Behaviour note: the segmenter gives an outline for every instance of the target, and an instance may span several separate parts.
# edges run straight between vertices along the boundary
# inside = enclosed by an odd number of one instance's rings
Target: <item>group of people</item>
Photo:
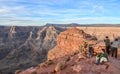
[[[119,42],[117,38],[112,42],[110,40],[108,36],[107,35],[105,40],[104,38],[105,46],[106,48],[101,50],[103,51],[103,52],[97,55],[96,60],[96,62],[94,63],[99,64],[103,64],[103,62],[108,62],[109,61],[108,56],[108,55],[112,55],[110,56],[113,57],[117,58],[118,51],[119,43]],[[106,50],[105,51],[105,49],[106,49]]]
[[[111,52],[111,56],[117,58],[118,51],[119,43],[118,39],[117,38],[112,42],[110,42],[110,40],[108,36],[107,35],[105,40],[104,40],[106,48],[106,51],[109,56]]]
[[[112,43],[110,40],[108,36],[106,36],[105,40],[104,38],[105,46],[107,48],[103,49],[102,50],[96,57],[95,65],[96,64],[103,64],[104,62],[108,62],[109,58],[108,60],[108,55],[112,55],[110,56],[117,58],[118,51],[119,43],[118,39],[116,38]],[[83,42],[85,43],[82,45],[82,49],[84,49],[80,51],[83,53],[83,51],[85,55],[86,53],[87,52],[88,52],[88,56],[90,59],[93,55],[94,50],[93,45],[95,44],[87,44],[87,42]],[[87,49],[88,49],[88,50],[87,51]]]
[[[109,61],[108,56],[109,55],[111,55],[111,57],[113,57],[117,58],[118,51],[119,43],[118,39],[116,38],[112,43],[110,40],[108,36],[106,36],[106,39],[104,39],[106,50],[104,49],[102,49],[103,52],[98,54],[96,58],[96,62],[94,63],[99,64],[103,64],[103,62],[108,62]],[[111,53],[112,54],[110,54],[110,53]]]

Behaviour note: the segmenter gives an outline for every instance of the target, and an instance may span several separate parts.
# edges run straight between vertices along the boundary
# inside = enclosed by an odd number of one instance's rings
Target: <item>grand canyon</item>
[[[85,41],[90,44],[96,44],[94,47],[94,52],[98,53],[100,50],[99,46],[104,48],[105,44],[104,43],[104,38],[108,35],[111,41],[111,42],[116,38],[120,38],[120,27],[118,26],[103,26],[83,26],[74,24],[70,25],[54,25],[48,24],[44,26],[0,26],[0,73],[3,74],[119,74],[120,67],[120,49],[118,49],[118,58],[116,59],[110,56],[109,57],[109,61],[107,64],[103,65],[99,65],[99,66],[94,64],[95,59],[95,55],[94,57],[90,59],[83,55],[82,55],[78,52],[79,48],[79,45],[84,43],[83,42]],[[56,68],[58,64],[62,64],[65,68],[61,69]]]

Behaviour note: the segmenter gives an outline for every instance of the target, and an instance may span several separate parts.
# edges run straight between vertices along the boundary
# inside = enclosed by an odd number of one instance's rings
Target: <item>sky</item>
[[[0,0],[0,25],[10,25],[29,26],[27,25],[38,26],[44,25],[47,23],[64,24],[74,23],[83,24],[120,24],[120,0]]]

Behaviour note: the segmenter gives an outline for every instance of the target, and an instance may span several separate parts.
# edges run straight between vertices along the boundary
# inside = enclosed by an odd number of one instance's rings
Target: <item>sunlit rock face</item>
[[[79,50],[79,46],[85,42],[86,40],[87,42],[89,38],[89,40],[95,39],[94,38],[97,39],[95,37],[93,38],[93,36],[90,35],[85,33],[84,31],[77,28],[73,28],[69,29],[65,31],[60,33],[57,39],[57,46],[54,47],[56,48],[54,48],[48,52],[48,59],[54,59],[65,55],[73,52],[77,50]]]

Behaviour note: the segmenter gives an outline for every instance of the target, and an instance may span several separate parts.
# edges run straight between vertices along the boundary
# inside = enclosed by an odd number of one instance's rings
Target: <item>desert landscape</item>
[[[80,65],[78,65],[76,64],[81,63],[83,61],[87,62],[84,64],[88,64],[90,61],[92,66],[95,60],[95,56],[91,59],[89,59],[86,57],[77,53],[74,57],[73,53],[74,53],[79,49],[79,45],[84,43],[83,42],[83,41],[87,41],[89,43],[98,43],[94,46],[95,52],[100,51],[99,47],[104,47],[105,45],[103,40],[105,39],[105,36],[109,36],[109,37],[112,42],[114,38],[120,37],[120,28],[118,27],[92,27],[80,26],[69,26],[65,27],[61,26],[52,26],[44,25],[46,26],[34,27],[20,27],[14,26],[8,27],[6,26],[0,27],[0,51],[0,71],[2,74],[6,73],[10,74],[30,74],[33,72],[35,72],[35,74],[52,74],[56,64],[60,62],[57,60],[63,61],[67,59],[68,57],[73,59],[72,61],[67,64],[73,64],[71,63],[73,60],[75,67]],[[119,64],[112,64],[116,62],[120,63],[119,62],[120,58],[120,48],[119,51],[119,55],[117,59],[110,57],[110,60],[116,60],[112,63],[108,64],[113,66],[117,69],[114,70],[120,69],[115,66]],[[72,67],[74,66],[70,66],[69,68],[66,68],[64,72],[64,70],[59,71],[54,74],[61,74],[68,73],[67,70],[69,71],[69,69],[70,68],[70,71],[72,71],[71,68],[70,67]],[[73,71],[73,72],[70,73],[73,74],[81,73],[82,71],[77,72]],[[80,59],[79,57],[85,58],[81,61],[75,61]],[[48,65],[46,64],[49,62],[54,62],[54,64]],[[46,65],[45,67],[41,67],[42,64]],[[40,69],[46,69],[46,72],[45,72]],[[95,72],[95,71],[93,73],[97,74]],[[48,61],[51,60],[53,61]],[[102,68],[104,67],[99,67]],[[91,69],[90,72],[91,74]]]
[[[0,0],[0,74],[120,74],[120,0]]]
[[[32,74],[30,73],[37,74],[119,74],[120,70],[119,72],[120,66],[119,68],[120,62],[120,52],[119,52],[117,60],[109,55],[109,62],[106,63],[102,65],[98,65],[94,64],[95,60],[95,56],[89,59],[89,58],[84,55],[81,55],[80,51],[79,53],[79,44],[83,44],[84,41],[87,41],[89,43],[93,42],[93,43],[103,39],[105,38],[106,34],[111,37],[110,33],[111,31],[114,35],[113,30],[116,34],[119,30],[119,28],[116,29],[118,30],[115,30],[116,28],[104,27],[99,28],[100,27],[88,27],[88,30],[86,34],[82,29],[85,29],[85,27],[72,27],[60,33],[57,39],[57,44],[53,49],[49,50],[47,56],[47,60],[44,62],[35,67],[32,67],[27,69],[23,71],[18,70],[17,72],[16,70],[16,74]],[[99,39],[99,37],[96,38],[99,40],[93,39],[91,38],[93,38],[92,35],[87,35],[88,31],[89,33],[93,33],[94,32],[94,28],[98,28],[98,32],[97,30],[95,34],[101,37],[101,39]],[[105,46],[104,42],[103,41],[100,43],[97,44],[99,45],[95,45],[94,48],[95,52],[98,52],[102,50],[98,48],[100,47],[98,46]],[[104,37],[100,36],[101,32]],[[103,32],[103,30],[106,30],[106,32]],[[113,31],[110,30],[112,29]],[[116,36],[117,37],[120,35]],[[120,49],[118,50],[120,51]],[[97,34],[98,33],[100,34]]]
[[[118,27],[111,27],[107,26],[109,27],[78,27],[78,28],[83,30],[87,33],[95,36],[99,39],[97,40],[102,40],[106,37],[104,36],[110,36],[108,37],[112,40],[115,40],[113,39],[120,36],[120,28]]]

